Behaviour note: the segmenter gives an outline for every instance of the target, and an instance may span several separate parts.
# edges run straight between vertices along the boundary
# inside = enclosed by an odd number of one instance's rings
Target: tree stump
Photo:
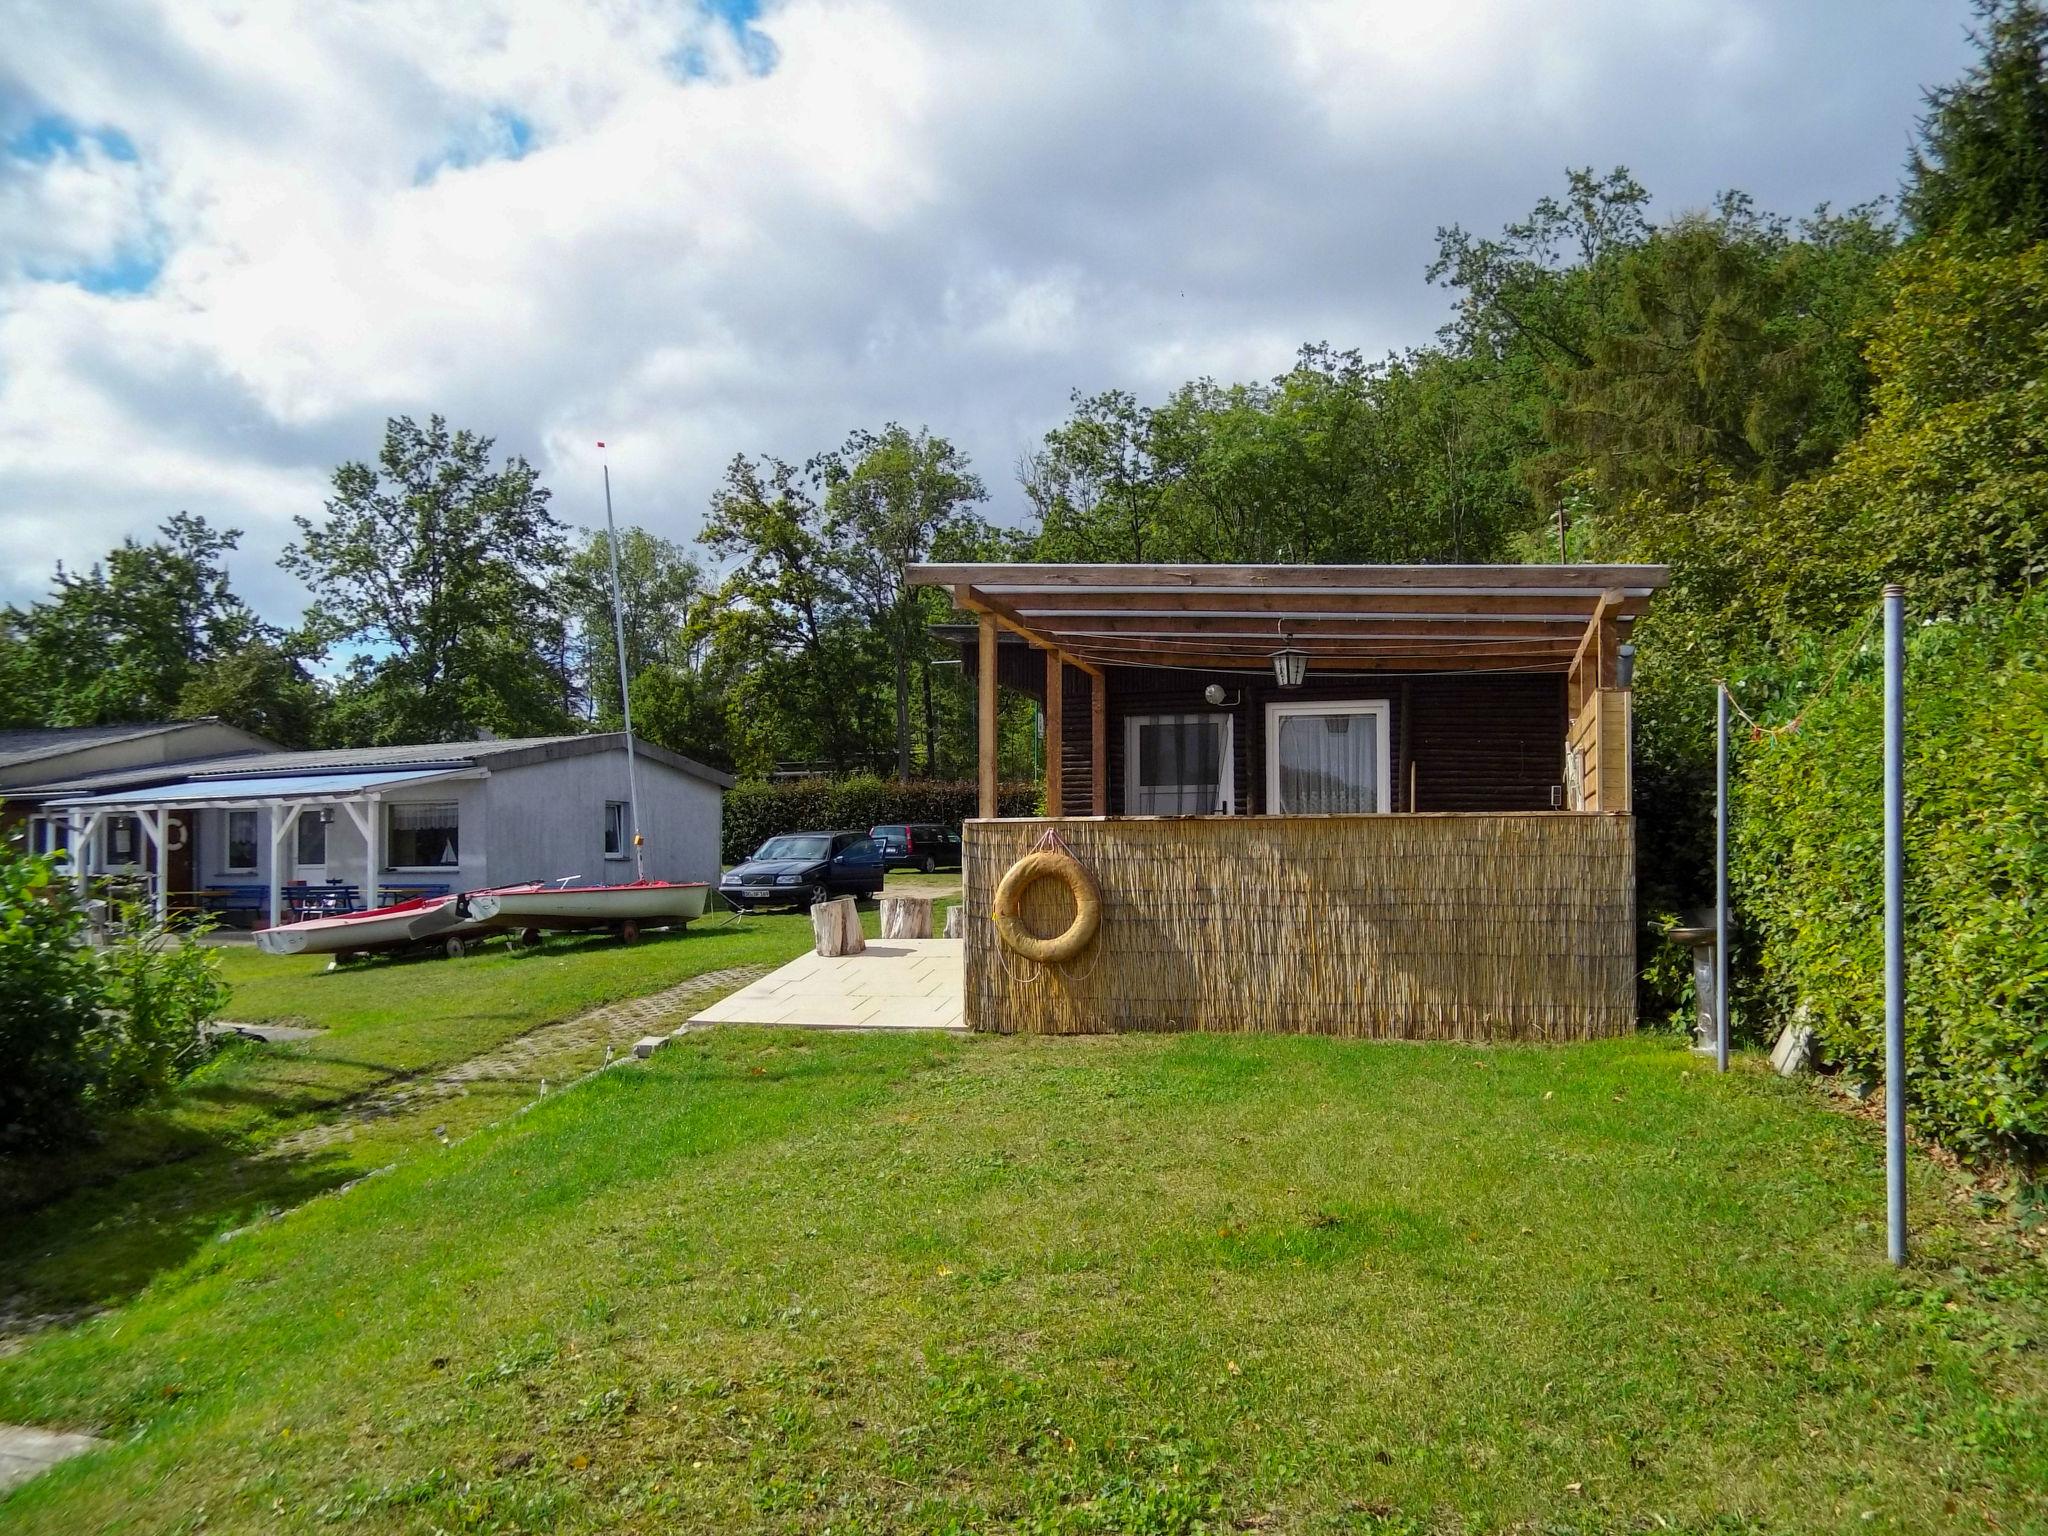
[[[814,905],[811,909],[816,954],[829,957],[857,954],[865,949],[855,898],[841,897]]]
[[[932,937],[932,896],[923,894],[889,893],[880,898],[880,935],[886,939],[927,939]]]
[[[965,908],[963,904],[956,903],[947,909],[944,936],[948,939],[964,939]]]

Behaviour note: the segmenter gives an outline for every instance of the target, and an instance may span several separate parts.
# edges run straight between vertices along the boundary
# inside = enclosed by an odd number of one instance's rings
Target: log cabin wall
[[[1265,812],[1266,704],[1384,698],[1389,702],[1392,809],[1399,811],[1519,811],[1552,809],[1551,789],[1562,784],[1566,727],[1563,680],[1555,675],[1469,676],[1424,675],[1311,680],[1299,689],[1281,690],[1269,680],[1229,681],[1197,673],[1118,669],[1108,673],[1108,769],[1110,814],[1125,813],[1127,719],[1136,715],[1215,712],[1201,694],[1210,681],[1221,682],[1239,702],[1231,707],[1235,804],[1240,815]],[[1089,692],[1094,680],[1069,668],[1065,683],[1063,814],[1087,815],[1091,804]]]
[[[1433,673],[1309,677],[1302,688],[1283,690],[1268,676],[1112,667],[1107,673],[1109,813],[1125,814],[1126,720],[1135,715],[1217,712],[1202,696],[1209,683],[1219,683],[1234,697],[1232,734],[1237,814],[1262,814],[1265,809],[1265,710],[1267,703],[1383,699],[1389,702],[1392,810],[1435,812],[1505,812],[1553,810],[1552,791],[1562,793],[1567,732],[1566,678],[1558,673],[1473,674]],[[1095,680],[1071,667],[1064,670],[1063,815],[1090,815],[1092,796],[1090,707]],[[998,649],[998,676],[1002,686],[1045,699],[1044,652],[1007,639]],[[978,663],[972,645],[961,649],[970,679]]]

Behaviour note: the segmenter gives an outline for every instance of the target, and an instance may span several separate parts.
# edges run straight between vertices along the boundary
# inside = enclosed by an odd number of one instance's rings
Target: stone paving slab
[[[55,1432],[27,1426],[0,1425],[0,1493],[42,1473],[61,1461],[95,1448],[101,1442],[92,1435]]]
[[[283,1043],[315,1038],[325,1032],[314,1028],[220,1020],[204,1027],[208,1035],[235,1035],[273,1043]]]
[[[824,1029],[964,1031],[964,943],[956,939],[886,939],[870,941],[859,955],[831,957],[807,954],[691,1017],[690,1026],[738,1024]]]

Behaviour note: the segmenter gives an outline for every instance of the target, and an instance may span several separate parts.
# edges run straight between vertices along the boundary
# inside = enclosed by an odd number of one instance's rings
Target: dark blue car
[[[747,860],[724,874],[719,891],[734,907],[809,906],[839,896],[872,897],[881,890],[886,874],[882,850],[866,832],[854,831],[792,833],[770,838]]]

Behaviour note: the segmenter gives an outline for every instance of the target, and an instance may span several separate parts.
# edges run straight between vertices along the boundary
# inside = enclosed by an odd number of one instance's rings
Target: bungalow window
[[[229,810],[226,815],[225,871],[231,873],[254,873],[257,867],[258,833],[258,813],[253,810]]]
[[[604,806],[603,849],[604,856],[608,858],[622,858],[626,855],[627,835],[627,803],[620,801],[607,801]]]
[[[451,868],[459,863],[459,809],[456,802],[420,802],[388,805],[387,863],[393,868]]]
[[[1232,765],[1232,717],[1227,714],[1202,713],[1129,717],[1126,726],[1126,813],[1137,815],[1172,815],[1230,813],[1234,807],[1234,775]]]
[[[129,865],[138,861],[141,836],[139,818],[132,816],[111,816],[106,823],[105,844],[107,862],[110,866]]]
[[[302,812],[295,823],[296,861],[299,866],[324,866],[326,862],[326,839],[327,827],[320,810],[310,809]]]
[[[1273,703],[1267,709],[1269,809],[1278,814],[1358,814],[1388,811],[1389,755],[1388,707],[1384,700],[1316,703]]]

